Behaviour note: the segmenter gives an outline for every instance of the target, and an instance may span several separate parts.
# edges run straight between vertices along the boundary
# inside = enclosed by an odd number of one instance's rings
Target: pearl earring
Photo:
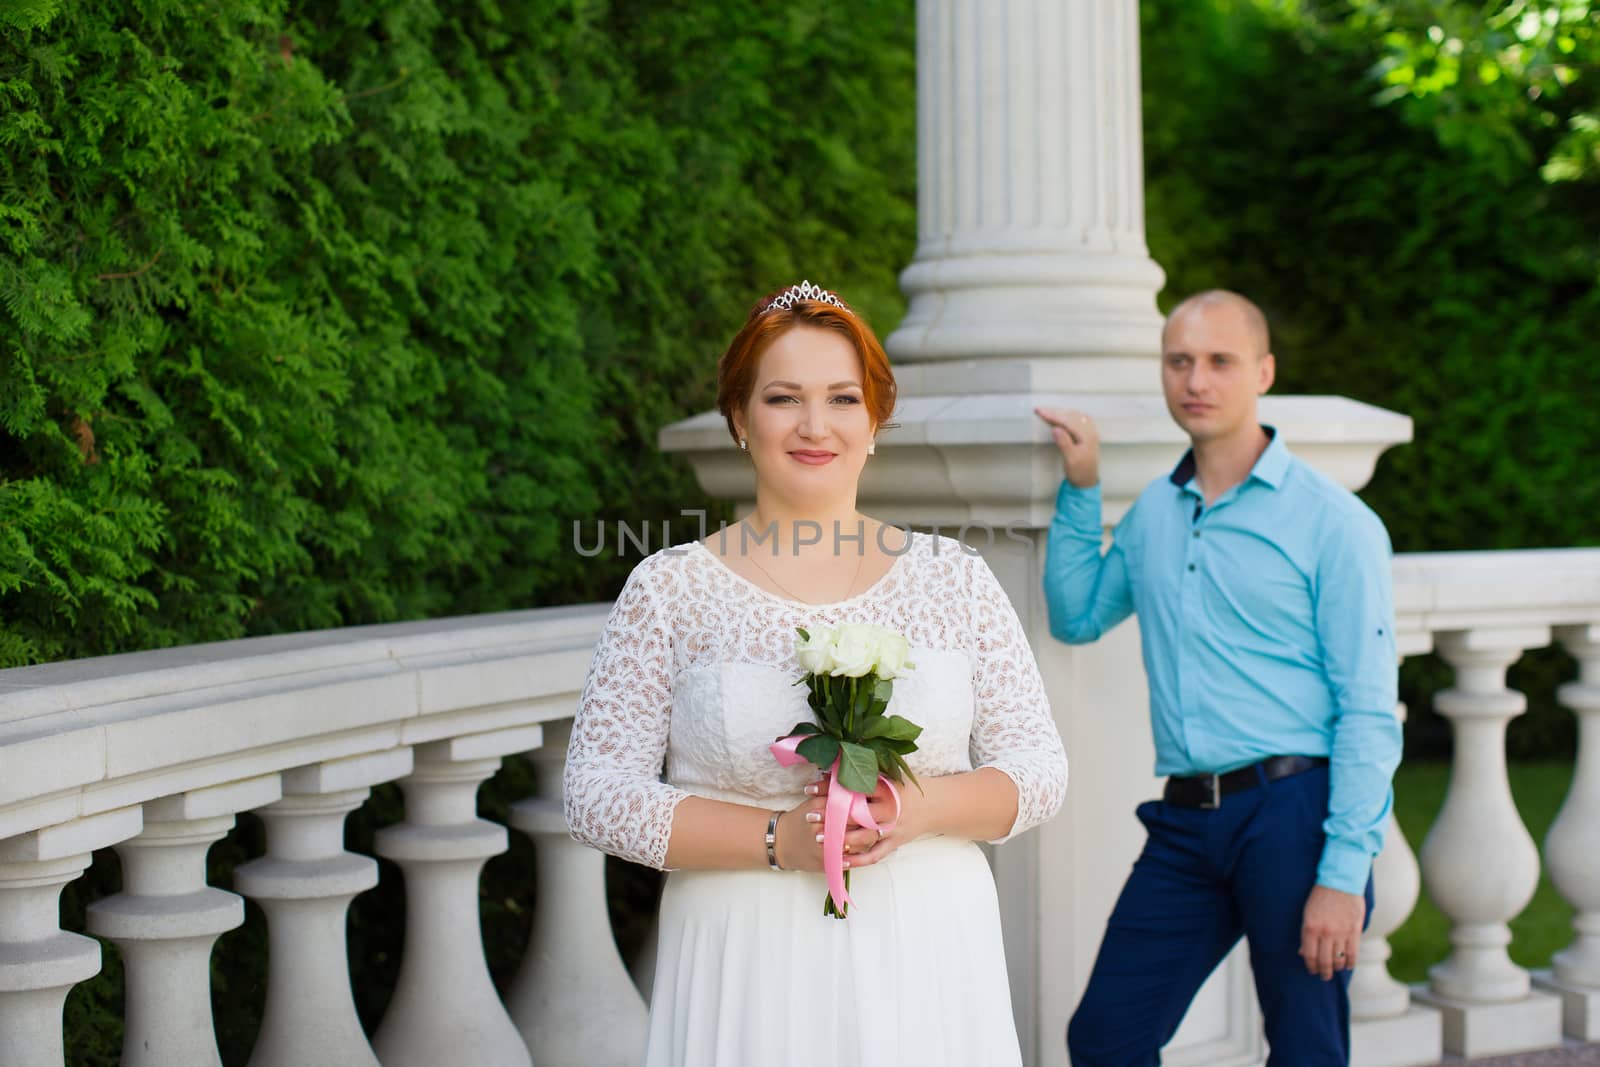
[[[747,441],[744,437],[740,437],[739,442],[739,446],[742,451],[748,451]]]
[[[876,443],[874,439],[868,445],[866,450],[867,456],[875,455],[876,451]]]

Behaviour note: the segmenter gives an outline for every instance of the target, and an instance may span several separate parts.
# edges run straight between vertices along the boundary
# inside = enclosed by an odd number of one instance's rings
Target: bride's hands
[[[780,817],[775,848],[780,866],[788,870],[823,871],[822,859],[824,816],[831,777],[825,774],[819,780],[805,787],[806,799]],[[845,833],[845,860],[848,867],[863,866],[860,860],[879,840],[878,832],[850,822]],[[876,821],[884,824],[895,817],[893,799],[880,783],[879,790],[869,797],[869,805]]]
[[[904,843],[920,835],[918,816],[921,806],[921,795],[914,785],[899,786],[901,802],[898,813],[893,795],[880,779],[877,789],[866,798],[874,820],[882,826],[895,822],[894,828],[881,833],[851,821],[845,833],[845,863],[851,869],[869,866],[883,859]],[[795,856],[794,869],[817,871],[822,870],[822,842],[823,820],[831,777],[824,774],[819,780],[806,787],[807,799],[780,819],[779,863],[786,868],[790,868],[789,855]],[[784,836],[791,825],[803,828],[797,833],[791,832],[786,835],[798,844],[791,852],[784,849]]]

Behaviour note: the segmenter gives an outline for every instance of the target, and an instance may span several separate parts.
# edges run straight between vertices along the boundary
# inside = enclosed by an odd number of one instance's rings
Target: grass
[[[1559,896],[1541,867],[1540,883],[1530,904],[1509,923],[1513,937],[1508,950],[1513,961],[1529,969],[1548,967],[1552,954],[1567,946],[1573,939],[1572,908]],[[1428,967],[1443,961],[1449,954],[1449,922],[1428,898],[1426,880],[1414,911],[1389,939],[1393,951],[1389,973],[1403,982],[1425,981]],[[1520,762],[1509,765],[1509,776],[1513,797],[1523,821],[1535,842],[1541,844],[1565,797],[1574,770],[1571,762]],[[1401,827],[1413,850],[1417,852],[1444,801],[1450,773],[1449,763],[1409,762],[1402,764],[1395,778],[1395,813]],[[1496,862],[1493,854],[1485,854],[1484,863]]]

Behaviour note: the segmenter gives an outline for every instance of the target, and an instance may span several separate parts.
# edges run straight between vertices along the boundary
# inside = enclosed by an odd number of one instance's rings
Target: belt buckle
[[[1209,786],[1209,797],[1200,804],[1201,810],[1216,810],[1221,808],[1220,774],[1210,774],[1205,776],[1206,782]]]

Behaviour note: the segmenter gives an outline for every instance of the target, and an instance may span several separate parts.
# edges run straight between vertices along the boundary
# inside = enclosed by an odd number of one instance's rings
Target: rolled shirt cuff
[[[1359,896],[1364,894],[1371,871],[1373,856],[1361,844],[1341,839],[1329,839],[1325,845],[1317,873],[1317,884],[1346,893]]]

